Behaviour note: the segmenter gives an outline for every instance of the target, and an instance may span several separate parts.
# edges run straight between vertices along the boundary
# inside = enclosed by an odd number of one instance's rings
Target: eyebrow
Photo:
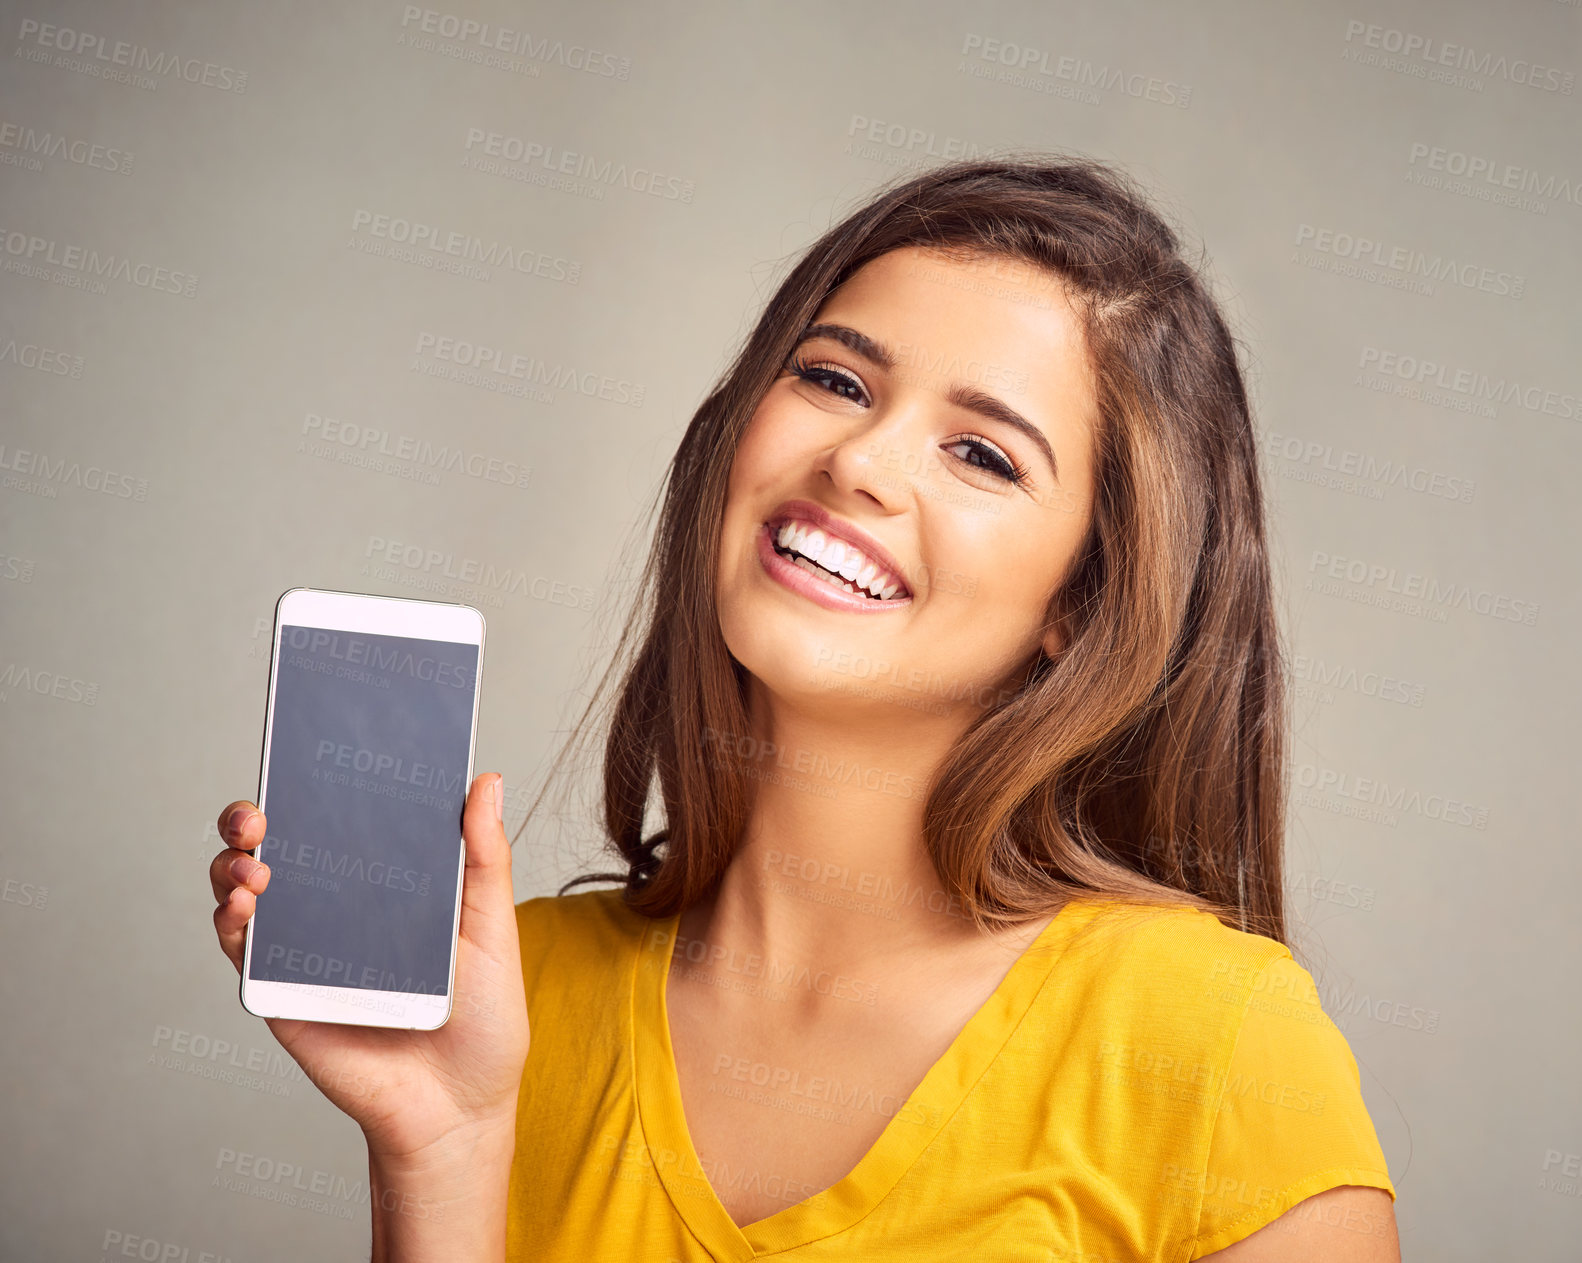
[[[1058,464],[1052,447],[1041,429],[996,397],[980,389],[960,383],[952,383],[944,394],[949,403],[1010,426],[1025,435],[1045,456],[1057,482],[1059,481]],[[797,340],[797,346],[810,339],[822,337],[838,341],[857,354],[888,372],[897,366],[897,357],[882,343],[848,326],[834,323],[814,323],[806,327]]]

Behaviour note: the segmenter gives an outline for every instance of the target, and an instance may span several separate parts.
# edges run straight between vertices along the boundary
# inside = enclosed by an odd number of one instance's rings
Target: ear
[[[1047,628],[1041,640],[1041,645],[1044,655],[1052,659],[1057,658],[1064,649],[1066,644],[1066,632],[1063,620],[1057,620]]]

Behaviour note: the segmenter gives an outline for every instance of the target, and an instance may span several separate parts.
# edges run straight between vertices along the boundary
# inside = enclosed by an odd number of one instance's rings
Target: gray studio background
[[[505,772],[514,834],[621,595],[613,560],[695,408],[796,253],[883,179],[945,158],[1021,146],[1072,149],[1123,163],[1208,254],[1213,282],[1248,346],[1298,691],[1288,878],[1296,951],[1352,1045],[1394,1180],[1408,1260],[1575,1259],[1582,1230],[1576,811],[1578,335],[1582,263],[1582,5],[1408,3],[564,4],[88,4],[0,5],[0,1065],[0,1255],[9,1260],[122,1257],[123,1243],[245,1262],[362,1258],[369,1232],[362,1139],[238,1004],[236,974],[215,946],[207,873],[220,806],[255,794],[273,602],[298,584],[468,601],[489,620],[477,768]],[[545,893],[588,864],[587,825],[561,814],[516,843],[516,898]]]

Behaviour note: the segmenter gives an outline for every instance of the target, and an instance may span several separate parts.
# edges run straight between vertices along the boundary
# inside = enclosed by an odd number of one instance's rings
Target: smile
[[[890,600],[904,590],[904,585],[855,546],[828,535],[816,526],[802,521],[793,520],[781,525],[774,537],[776,551],[812,573],[849,592],[859,592],[873,599]]]
[[[911,593],[901,578],[856,545],[833,534],[814,523],[794,516],[765,523],[757,532],[760,557],[767,572],[785,586],[829,608],[878,613],[911,604]]]

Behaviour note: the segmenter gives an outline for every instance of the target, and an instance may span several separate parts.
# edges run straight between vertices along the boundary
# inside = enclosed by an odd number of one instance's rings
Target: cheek
[[[795,410],[772,390],[761,403],[746,427],[737,448],[735,465],[747,476],[748,481],[761,480],[764,476],[772,474],[776,466],[783,466],[794,454],[791,448],[796,431],[793,414]]]
[[[1047,521],[1038,513],[1008,511],[1003,516],[986,513],[961,513],[948,524],[951,529],[934,533],[935,570],[932,578],[937,592],[964,603],[964,607],[994,626],[1019,626],[1042,619],[1073,546],[1066,533],[1066,524]]]
[[[791,484],[812,460],[811,449],[806,450],[810,434],[808,427],[797,425],[796,409],[771,395],[764,400],[746,427],[737,446],[729,479],[727,517],[767,509],[772,506],[756,503],[773,489]]]
[[[726,580],[733,566],[744,563],[752,543],[746,536],[754,514],[767,513],[771,506],[765,502],[769,491],[784,472],[785,461],[779,454],[783,448],[776,435],[774,409],[761,405],[746,427],[737,446],[728,478],[726,501],[721,527],[722,535],[719,552],[721,579]]]

